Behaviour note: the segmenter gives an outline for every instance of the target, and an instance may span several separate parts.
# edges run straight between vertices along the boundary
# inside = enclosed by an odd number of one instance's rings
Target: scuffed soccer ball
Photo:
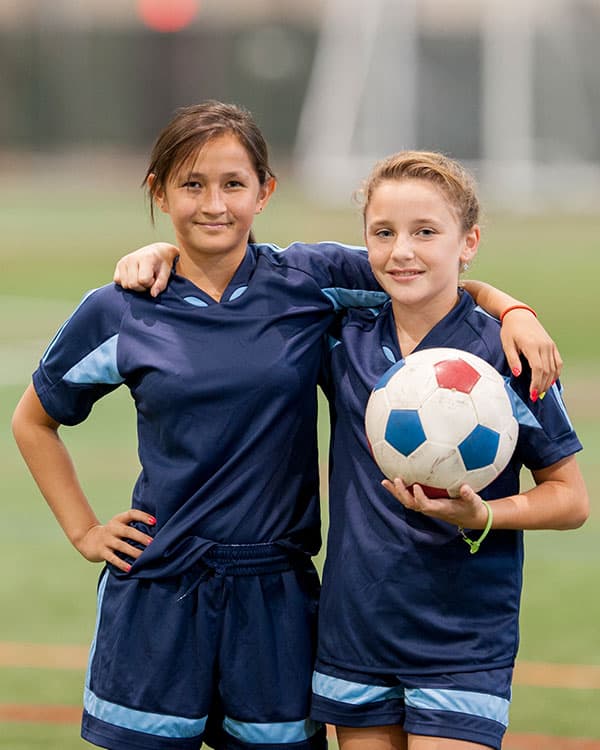
[[[375,386],[368,400],[365,417],[366,433],[374,459],[385,476],[390,479],[400,477],[408,487],[418,483],[429,497],[458,496],[461,484],[467,483],[477,492],[492,482],[508,463],[516,446],[518,427],[503,378],[491,365],[472,353],[450,348],[433,348],[415,352],[391,367]]]

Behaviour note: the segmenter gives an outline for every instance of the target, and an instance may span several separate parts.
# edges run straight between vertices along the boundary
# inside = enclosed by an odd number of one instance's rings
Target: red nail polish
[[[555,379],[551,382],[551,386],[552,386],[556,383],[556,379]]]
[[[126,565],[125,570],[126,572],[130,572],[131,568],[131,565],[127,564]]]
[[[156,518],[152,517],[154,516],[149,516],[148,521],[149,524],[151,525],[155,525],[157,522]]]
[[[517,377],[521,374],[521,370],[519,368],[515,367],[512,370],[513,375],[516,377]]]
[[[539,396],[537,389],[533,389],[531,393],[531,400],[534,402],[536,402],[538,398],[538,394]]]

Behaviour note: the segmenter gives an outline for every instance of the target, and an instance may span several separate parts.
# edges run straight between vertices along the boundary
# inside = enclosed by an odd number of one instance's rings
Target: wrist
[[[468,537],[462,525],[458,527],[459,532],[466,544],[469,546],[471,555],[477,553],[482,542],[484,541],[492,527],[493,519],[493,512],[489,503],[484,500],[480,500],[487,513],[485,524],[482,532],[478,539],[474,540]]]
[[[534,309],[527,305],[519,303],[520,304],[515,304],[508,307],[502,312],[500,316],[500,320],[501,324],[502,324],[506,315],[513,311],[518,310],[523,310],[527,311],[537,317],[537,314]]]

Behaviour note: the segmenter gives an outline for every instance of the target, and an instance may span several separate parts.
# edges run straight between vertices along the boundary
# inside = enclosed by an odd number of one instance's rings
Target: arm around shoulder
[[[143,247],[122,257],[117,263],[114,273],[113,280],[124,288],[134,291],[142,292],[149,289],[152,296],[155,297],[166,288],[173,264],[178,255],[179,251],[177,247],[169,243],[163,242],[157,242]]]

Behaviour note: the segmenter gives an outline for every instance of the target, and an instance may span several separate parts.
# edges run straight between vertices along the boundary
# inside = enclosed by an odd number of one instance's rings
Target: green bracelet
[[[490,504],[483,499],[482,502],[486,508],[488,515],[486,524],[480,537],[476,540],[470,539],[466,534],[463,527],[459,527],[458,529],[463,539],[467,544],[469,546],[471,554],[475,554],[479,549],[481,544],[488,534],[492,526],[493,518],[493,513]]]

